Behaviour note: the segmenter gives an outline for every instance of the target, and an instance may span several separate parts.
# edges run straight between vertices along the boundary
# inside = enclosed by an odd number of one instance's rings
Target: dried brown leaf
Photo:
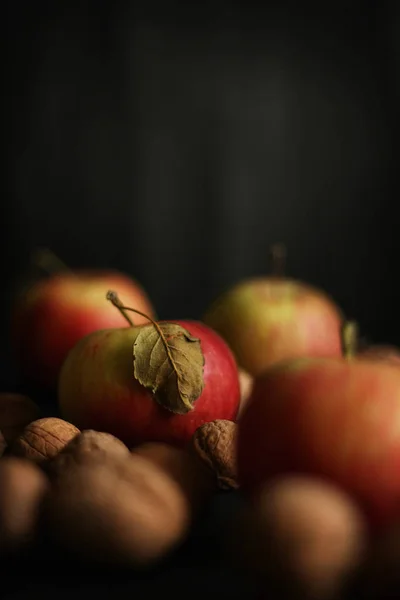
[[[180,325],[173,323],[157,323],[142,326],[133,346],[134,366],[134,376],[141,384],[152,392],[156,401],[163,407],[176,414],[184,414],[192,410],[194,401],[198,399],[202,392],[204,385],[203,373],[204,361],[200,340],[194,337]]]

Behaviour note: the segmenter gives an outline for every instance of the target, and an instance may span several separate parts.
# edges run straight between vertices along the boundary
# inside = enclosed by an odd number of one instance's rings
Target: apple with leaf
[[[92,333],[77,343],[68,355],[61,371],[59,383],[59,405],[63,417],[82,429],[94,429],[111,433],[131,446],[148,441],[161,441],[180,446],[187,444],[199,425],[217,419],[235,420],[239,406],[240,389],[237,365],[230,349],[219,335],[203,323],[192,321],[179,320],[174,322],[156,321],[135,309],[123,305],[115,292],[110,291],[106,297],[128,320],[130,327],[103,330]],[[128,311],[144,316],[149,322],[145,325],[135,325],[128,315]]]

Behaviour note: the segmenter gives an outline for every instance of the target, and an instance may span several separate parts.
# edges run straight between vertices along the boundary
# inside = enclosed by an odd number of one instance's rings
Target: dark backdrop
[[[5,23],[7,46],[6,142],[8,155],[7,186],[2,207],[3,305],[8,305],[12,281],[22,272],[35,245],[48,245],[70,265],[114,267],[128,271],[144,283],[162,317],[198,316],[220,290],[241,278],[266,271],[268,244],[281,239],[289,248],[289,273],[326,288],[372,340],[400,343],[399,295],[396,289],[400,245],[397,202],[399,189],[395,148],[398,137],[398,90],[399,74],[396,2],[323,2],[323,8],[293,7],[291,3],[215,2],[189,5],[147,2],[144,8],[133,2],[14,2],[8,0]]]

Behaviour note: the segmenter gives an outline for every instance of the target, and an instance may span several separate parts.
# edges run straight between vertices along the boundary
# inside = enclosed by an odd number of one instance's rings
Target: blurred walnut
[[[6,442],[3,435],[1,431],[0,432],[0,457],[2,456],[7,446]]]
[[[227,549],[238,568],[247,571],[261,588],[274,589],[276,597],[306,600],[331,600],[340,597],[348,578],[356,569],[362,560],[367,546],[367,527],[363,516],[353,498],[340,489],[325,481],[309,477],[288,475],[266,483],[250,498],[234,518],[228,539]]]
[[[31,399],[23,395],[15,393],[0,393],[0,429],[7,444],[11,444],[14,440],[23,430],[27,425],[39,417],[39,408]]]
[[[48,465],[48,471],[51,476],[58,475],[72,466],[78,464],[90,464],[94,462],[103,462],[110,458],[123,458],[130,455],[129,449],[124,443],[114,436],[108,433],[91,430],[85,430],[75,436]]]
[[[20,550],[24,546],[31,542],[35,535],[41,506],[49,486],[47,478],[35,464],[24,459],[12,457],[5,457],[0,463],[0,553]]]
[[[37,463],[42,463],[56,456],[65,446],[73,438],[80,433],[78,429],[70,423],[61,419],[55,418],[44,418],[35,421],[29,424],[18,438],[14,442],[11,449],[13,455],[23,457],[31,460]]]
[[[50,537],[62,547],[87,560],[97,562],[142,567],[147,566],[160,559],[180,542],[189,531],[191,512],[190,503],[175,479],[153,461],[136,454],[123,458],[115,454],[104,461],[100,460],[71,464],[71,468],[60,471],[53,484],[44,509],[44,523]]]
[[[217,485],[221,489],[226,490],[238,488],[237,468],[236,459],[237,427],[237,423],[227,420],[216,420],[204,424],[198,428],[193,436],[191,444],[191,448],[196,454],[207,468],[213,472],[215,476]]]

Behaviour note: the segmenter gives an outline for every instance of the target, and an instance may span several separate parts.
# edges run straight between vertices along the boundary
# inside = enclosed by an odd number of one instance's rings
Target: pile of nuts
[[[42,533],[55,547],[91,564],[128,567],[135,570],[148,569],[157,564],[179,547],[188,536],[196,518],[215,493],[237,490],[236,455],[237,424],[230,421],[215,421],[201,425],[185,450],[163,443],[147,443],[131,448],[109,433],[90,430],[80,431],[73,425],[59,418],[39,418],[39,409],[29,398],[16,394],[0,394],[0,555],[9,557],[32,547]],[[260,599],[270,597],[266,590],[277,589],[278,597],[292,599],[323,600],[343,598],[343,591],[352,579],[363,582],[355,597],[383,599],[382,580],[391,585],[397,576],[400,555],[399,532],[381,540],[372,549],[362,517],[341,491],[323,482],[300,476],[286,476],[267,484],[245,503],[231,521],[225,538],[226,556],[234,568],[250,575],[260,588]]]
[[[73,425],[59,418],[36,418],[40,411],[29,398],[15,394],[4,394],[0,396],[2,443],[2,457],[0,461],[0,554],[19,552],[32,544],[43,529],[51,540],[64,549],[85,560],[140,568],[149,567],[167,555],[187,537],[194,518],[217,489],[234,489],[237,485],[234,456],[236,424],[229,421],[216,421],[200,426],[186,450],[161,443],[148,443],[131,449],[111,434],[90,430],[80,431]]]

